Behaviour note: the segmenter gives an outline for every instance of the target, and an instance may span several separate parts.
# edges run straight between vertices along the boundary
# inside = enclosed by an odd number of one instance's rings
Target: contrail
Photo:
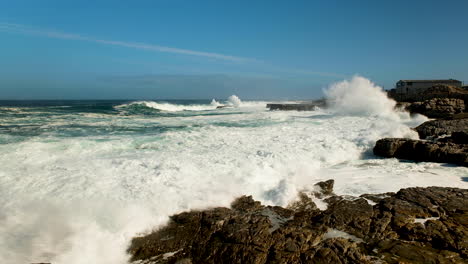
[[[217,53],[191,50],[144,43],[122,41],[99,39],[101,38],[90,37],[72,33],[68,33],[18,24],[6,23],[0,22],[0,32],[7,32],[17,34],[40,36],[51,38],[60,39],[84,41],[108,45],[144,50],[167,53],[180,54],[203,57],[208,58],[239,63],[252,63],[258,67],[277,73],[308,75],[313,75],[334,78],[345,78],[346,75],[335,73],[313,71],[298,69],[278,67],[268,63],[252,58],[239,57]]]
[[[180,54],[212,58],[222,60],[237,62],[255,61],[255,59],[246,58],[216,53],[199,51],[169,47],[150,44],[142,43],[119,41],[101,39],[84,36],[78,34],[61,32],[45,29],[40,29],[18,24],[4,23],[0,23],[0,31],[21,34],[42,36],[51,38],[62,39],[76,40],[92,42],[116,46],[160,52]]]

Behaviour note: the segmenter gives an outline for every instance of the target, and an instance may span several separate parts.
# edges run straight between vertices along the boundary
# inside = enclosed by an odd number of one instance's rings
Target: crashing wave
[[[239,97],[238,97],[235,95],[231,95],[227,100],[227,104],[234,107],[239,107],[241,106],[242,102]]]
[[[117,106],[116,108],[120,110],[133,110],[145,112],[152,111],[178,112],[181,111],[199,111],[214,110],[220,104],[213,99],[212,104],[188,105],[175,104],[167,103],[160,103],[152,101],[142,101],[134,102]]]
[[[208,104],[192,104],[188,105],[180,104],[174,104],[166,102],[144,101],[138,101],[120,105],[115,107],[118,110],[125,110],[126,112],[144,114],[149,114],[162,111],[167,112],[194,111],[205,111],[214,110],[219,108],[230,107],[238,108],[244,106],[250,107],[259,105],[263,106],[266,104],[263,102],[251,102],[246,104],[239,99],[236,95],[231,95],[224,103],[220,103],[214,99]]]

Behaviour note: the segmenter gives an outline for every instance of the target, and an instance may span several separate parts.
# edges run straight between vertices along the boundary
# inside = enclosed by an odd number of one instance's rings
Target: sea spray
[[[228,104],[235,107],[240,107],[242,103],[242,102],[236,95],[232,95],[228,98],[227,103]]]
[[[360,76],[355,76],[350,80],[346,80],[332,84],[329,88],[324,90],[328,103],[335,112],[339,114],[352,115],[372,116],[374,115],[387,117],[396,115],[394,110],[396,103],[394,100],[388,98],[382,88],[374,84],[370,80]]]
[[[214,99],[213,98],[210,104],[212,106],[213,106],[217,107],[221,105],[219,102]]]
[[[328,88],[324,90],[331,111],[335,114],[339,115],[366,116],[375,120],[367,135],[361,135],[360,141],[372,146],[380,137],[406,137],[416,139],[418,138],[417,133],[410,128],[407,124],[418,125],[427,120],[424,116],[418,115],[412,116],[407,112],[395,109],[396,102],[388,97],[385,91],[380,87],[371,82],[370,80],[360,76],[353,76],[350,80],[346,80],[332,84]]]

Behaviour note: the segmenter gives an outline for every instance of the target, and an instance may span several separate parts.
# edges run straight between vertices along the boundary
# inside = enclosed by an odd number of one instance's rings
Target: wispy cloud
[[[118,46],[136,49],[160,52],[181,54],[204,57],[235,62],[242,62],[255,61],[255,59],[240,57],[217,53],[200,51],[155,45],[151,44],[121,41],[109,40],[102,39],[84,36],[77,34],[67,33],[46,29],[42,29],[18,24],[4,23],[0,23],[0,31],[21,34],[42,36],[51,38],[76,40],[92,42],[109,45]]]
[[[264,74],[270,74],[274,76],[287,74],[291,75],[312,76],[320,76],[333,79],[340,78],[345,78],[349,76],[337,73],[313,71],[303,69],[279,67],[263,61],[252,58],[240,57],[217,53],[191,50],[144,43],[110,40],[109,40],[58,31],[19,24],[6,23],[0,22],[0,32],[7,32],[17,34],[29,35],[60,39],[83,41],[97,43],[107,45],[117,46],[135,49],[159,52],[188,55],[209,58],[229,62],[241,63],[244,65],[249,64],[252,68],[253,72],[258,71],[262,72]]]

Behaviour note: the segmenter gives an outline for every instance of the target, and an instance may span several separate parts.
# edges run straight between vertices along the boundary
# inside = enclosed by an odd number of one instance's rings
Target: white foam
[[[414,221],[415,223],[419,223],[423,225],[424,226],[427,221],[433,221],[438,220],[441,218],[439,217],[431,217],[427,218],[415,218]]]
[[[360,243],[364,242],[362,239],[350,234],[336,229],[331,229],[331,228],[324,234],[323,238],[326,239],[339,238],[343,238],[348,239],[355,242]]]
[[[261,213],[262,215],[267,216],[272,226],[269,230],[270,233],[272,233],[278,229],[285,223],[293,219],[293,216],[286,218],[279,215],[277,213],[270,209],[266,208]]]
[[[128,104],[124,104],[116,107],[121,109],[132,105],[141,105],[158,110],[170,112],[187,111],[199,111],[214,110],[218,106],[215,101],[210,104],[202,105],[204,104],[198,105],[191,105],[175,104],[159,102],[149,101],[139,101],[137,102],[133,102]]]
[[[173,256],[179,252],[181,251],[181,249],[173,252],[168,252],[163,254],[163,259],[167,259]]]

